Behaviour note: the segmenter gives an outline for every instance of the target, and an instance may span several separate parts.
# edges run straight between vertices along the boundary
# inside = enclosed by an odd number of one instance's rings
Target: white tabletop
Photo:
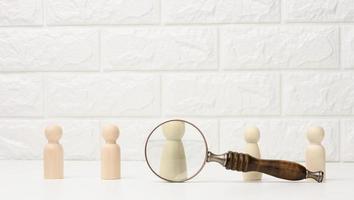
[[[100,168],[100,163],[96,161],[65,161],[65,179],[61,180],[44,180],[42,177],[42,161],[0,161],[0,199],[31,200],[52,199],[50,200],[63,199],[87,200],[94,199],[114,200],[129,199],[162,199],[166,200],[179,199],[238,199],[242,200],[251,199],[283,199],[295,199],[299,200],[308,199],[319,199],[323,200],[328,199],[352,199],[354,196],[354,164],[332,163],[327,163],[327,179],[325,183],[310,183],[306,181],[291,182],[278,179],[265,175],[262,181],[258,182],[243,182],[241,173],[227,170],[215,163],[207,164],[201,173],[192,180],[184,183],[168,183],[159,179],[152,174],[144,162],[122,162],[122,179],[118,180],[106,181],[101,180],[99,172]]]

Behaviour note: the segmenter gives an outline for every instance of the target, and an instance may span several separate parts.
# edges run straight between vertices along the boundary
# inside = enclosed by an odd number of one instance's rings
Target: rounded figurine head
[[[260,137],[260,133],[258,128],[256,127],[247,127],[245,131],[244,137],[247,143],[257,143],[259,141]]]
[[[62,128],[60,126],[56,125],[50,125],[45,128],[45,135],[48,141],[51,142],[58,142],[60,139],[62,135]]]
[[[185,132],[185,123],[181,121],[169,121],[171,122],[167,122],[162,125],[162,130],[164,135],[166,139],[171,140],[178,140],[182,139],[183,136]]]
[[[310,142],[311,143],[315,143],[320,144],[324,138],[324,129],[321,127],[311,127],[308,129],[307,136],[307,137]]]
[[[114,142],[118,139],[119,135],[119,130],[117,126],[113,125],[104,125],[102,129],[102,135],[105,141],[109,143],[116,143]]]

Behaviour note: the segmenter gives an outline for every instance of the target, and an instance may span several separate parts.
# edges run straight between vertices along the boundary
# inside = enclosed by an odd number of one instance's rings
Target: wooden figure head
[[[324,138],[324,129],[321,127],[311,127],[308,129],[307,136],[307,137],[310,143],[320,144]]]
[[[102,135],[104,139],[107,142],[105,143],[109,143],[111,144],[116,143],[116,141],[118,138],[120,133],[118,127],[114,125],[104,125],[102,131]]]
[[[184,136],[185,130],[185,123],[181,121],[169,121],[171,122],[167,122],[164,124],[162,126],[163,133],[166,139],[169,140],[180,140]]]
[[[258,132],[260,132],[258,128],[253,126],[254,127],[247,127],[245,131],[244,137],[247,143],[256,143],[258,142],[260,138],[260,133]]]
[[[45,135],[47,139],[49,142],[50,143],[58,143],[62,135],[62,128],[60,126],[56,125],[49,125],[51,126],[47,126],[45,130]]]

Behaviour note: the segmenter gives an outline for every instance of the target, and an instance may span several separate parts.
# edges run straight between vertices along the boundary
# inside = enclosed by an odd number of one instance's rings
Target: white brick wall
[[[121,1],[101,0],[80,0],[76,1],[70,0],[45,0],[46,8],[47,24],[52,25],[82,25],[105,24],[138,24],[142,23],[147,24],[155,24],[159,23],[159,0],[125,0]]]
[[[251,68],[255,69],[270,68],[292,68],[296,69],[317,68],[337,68],[339,64],[338,52],[339,54],[338,28],[333,26],[276,25],[258,26],[234,26],[225,26],[221,27],[220,40],[220,62],[221,67],[227,69],[247,69]]]
[[[1,0],[0,5],[0,159],[40,159],[45,141],[43,130],[46,125],[54,123],[61,124],[65,132],[62,139],[66,159],[98,160],[101,143],[100,128],[105,123],[116,123],[121,129],[120,143],[124,160],[143,160],[143,147],[146,136],[160,121],[172,118],[185,118],[195,123],[204,131],[211,149],[216,152],[231,150],[242,150],[244,145],[243,131],[248,124],[258,126],[261,131],[260,145],[263,157],[304,161],[304,151],[307,142],[305,135],[307,128],[312,125],[322,125],[326,131],[325,144],[328,161],[339,162],[354,161],[354,0],[222,0],[123,0],[119,1],[99,0]]]
[[[215,28],[195,27],[159,27],[139,28],[130,28],[106,29],[102,31],[102,68],[105,70],[149,70],[153,69],[168,70],[190,70],[217,69],[217,37]]]
[[[278,73],[268,73],[248,72],[237,73],[229,72],[227,73],[195,74],[182,74],[164,75],[162,80],[163,108],[164,113],[169,116],[191,116],[211,116],[209,117],[260,115],[273,115],[280,114],[279,79]]]
[[[292,22],[354,22],[354,1],[350,0],[286,0],[285,3],[286,6],[285,17],[286,20]]]
[[[46,112],[48,116],[57,117],[102,117],[147,116],[158,116],[160,113],[160,81],[158,75],[142,74],[133,74],[125,75],[113,73],[108,74],[104,73],[96,73],[92,74],[87,74],[49,75],[45,77],[45,90]]]
[[[26,28],[22,29],[8,29],[0,30],[0,70],[3,71],[95,71],[99,71],[99,38],[97,30],[81,29],[53,28],[43,28],[35,29]]]
[[[221,0],[223,1],[215,0],[162,0],[162,21],[166,23],[192,23],[190,24],[199,23],[238,23],[271,22],[279,22],[280,18],[280,0],[268,0],[264,1],[250,0]]]

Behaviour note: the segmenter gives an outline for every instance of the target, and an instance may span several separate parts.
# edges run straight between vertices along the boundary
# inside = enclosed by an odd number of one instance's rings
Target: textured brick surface
[[[270,68],[336,68],[339,64],[338,29],[335,27],[312,27],[290,26],[227,26],[221,29],[220,38],[220,53],[221,57],[220,61],[223,68],[229,69]]]
[[[114,1],[104,0],[93,0],[85,1],[81,0],[77,1],[67,0],[47,0],[47,10],[48,24],[88,24],[130,24],[147,23],[145,24],[157,23],[159,19],[159,12],[158,8],[159,2],[158,0],[145,0],[141,1],[131,0]]]
[[[282,82],[283,84],[283,109],[284,113],[292,115],[350,115],[354,114],[354,74],[350,72],[337,73],[301,72],[296,73],[287,73],[283,74]]]
[[[341,123],[341,129],[342,133],[341,138],[341,159],[347,161],[354,161],[354,153],[353,149],[354,143],[354,120],[342,120]]]
[[[129,70],[140,69],[144,70],[155,69],[187,69],[213,69],[217,68],[216,31],[210,28],[190,28],[171,27],[167,28],[145,28],[123,29],[113,29],[104,31],[102,35],[102,47],[103,55],[102,62],[105,70],[120,70],[124,69]]]
[[[329,161],[354,161],[353,129],[354,109],[354,1],[349,0],[130,0],[1,0],[0,8],[0,159],[41,159],[44,142],[43,129],[46,125],[53,123],[63,126],[64,134],[62,141],[65,149],[65,159],[98,160],[102,142],[101,125],[105,123],[116,123],[121,129],[122,160],[143,160],[144,140],[153,127],[164,120],[175,118],[187,119],[196,124],[206,134],[210,151],[217,152],[243,149],[243,128],[250,123],[260,127],[262,135],[261,143],[262,155],[267,158],[303,160],[306,144],[305,131],[311,125],[323,126],[327,132],[324,143]],[[197,147],[185,147],[190,150]]]
[[[45,139],[44,134],[42,128],[42,121],[38,120],[0,120],[0,126],[1,130],[0,139],[0,159],[40,159],[42,155],[43,147],[45,143]]]
[[[354,21],[354,1],[350,0],[288,0],[284,1],[286,9],[286,20],[290,21],[303,22],[339,22],[341,21],[346,22],[350,22]]]
[[[157,76],[151,75],[121,75],[117,74],[103,75],[71,75],[59,75],[47,76],[45,81],[46,89],[46,95],[47,111],[50,116],[153,116],[159,114],[159,80]]]
[[[43,113],[43,85],[41,76],[37,75],[20,75],[4,74],[0,74],[0,116],[4,117],[9,116],[13,117],[16,116],[41,116]]]
[[[94,30],[72,29],[65,29],[61,30],[57,29],[27,29],[23,30],[15,29],[7,30],[0,30],[0,70],[5,71],[87,71],[98,70],[99,66],[98,65],[98,32]]]
[[[291,119],[293,120],[275,119],[254,119],[250,120],[222,120],[220,127],[220,143],[222,152],[231,150],[243,152],[246,143],[244,139],[244,132],[247,126],[257,126],[260,130],[260,138],[259,145],[262,157],[270,159],[272,158],[293,160],[300,161],[305,161],[305,150],[308,143],[306,136],[306,133],[309,127],[314,126],[322,126],[325,130],[325,137],[323,144],[326,150],[326,156],[328,161],[339,161],[339,141],[340,137],[339,132],[339,122],[336,120],[300,120]]]
[[[341,58],[341,63],[342,67],[347,68],[354,68],[354,26],[343,26],[341,29],[341,53],[342,51]]]
[[[250,0],[240,0],[236,1],[232,0],[222,0],[224,1],[214,0],[162,0],[163,21],[169,23],[234,23],[257,22],[275,22],[280,20],[280,0],[268,0],[264,1]]]
[[[26,25],[38,25],[42,24],[42,5],[41,0],[2,0],[0,3],[0,26],[5,26]]]
[[[183,115],[206,116],[222,116],[245,115],[267,115],[278,114],[280,110],[279,99],[279,82],[277,74],[261,73],[235,73],[233,74],[211,74],[195,75],[189,74],[167,75],[163,77],[163,112],[169,115]]]

